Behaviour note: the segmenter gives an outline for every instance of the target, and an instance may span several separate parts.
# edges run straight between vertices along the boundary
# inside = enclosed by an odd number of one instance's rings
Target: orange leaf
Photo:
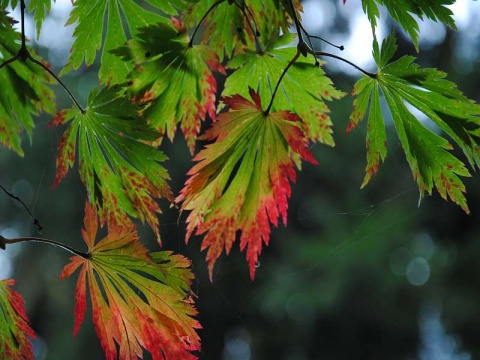
[[[133,359],[142,358],[144,349],[151,353],[153,359],[193,359],[197,358],[190,352],[200,350],[200,342],[196,329],[202,328],[194,317],[197,313],[188,292],[193,276],[189,268],[190,262],[183,257],[166,252],[148,254],[147,250],[140,243],[134,228],[111,226],[107,236],[95,244],[94,241],[98,226],[96,211],[87,202],[85,212],[85,228],[82,233],[89,250],[85,258],[74,256],[61,272],[60,279],[68,278],[80,266],[80,272],[75,293],[76,298],[74,336],[83,321],[86,308],[86,294],[87,282],[92,305],[93,322],[107,359]]]

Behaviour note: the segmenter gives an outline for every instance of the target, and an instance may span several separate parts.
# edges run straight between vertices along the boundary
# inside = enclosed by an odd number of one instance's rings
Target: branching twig
[[[37,226],[38,231],[39,233],[41,232],[43,228],[40,224],[39,220],[35,217],[31,211],[21,198],[20,198],[14,194],[8,191],[4,186],[0,184],[0,188],[10,197],[15,200],[21,203],[32,219],[35,226]]]
[[[86,259],[90,257],[89,253],[84,253],[77,250],[67,245],[58,242],[53,240],[43,238],[35,237],[22,237],[9,239],[4,237],[0,235],[0,248],[5,249],[7,244],[12,244],[24,242],[30,242],[30,241],[43,243],[55,246],[67,251],[73,254],[81,257]]]
[[[325,52],[320,51],[316,51],[304,41],[303,36],[302,30],[304,31],[303,27],[300,22],[295,12],[295,9],[292,0],[288,0],[292,9],[293,15],[294,20],[297,32],[299,41],[297,47],[301,54],[305,57],[309,54],[313,55],[314,57],[321,56],[325,56],[334,58],[342,61],[352,66],[366,75],[372,78],[376,78],[376,75],[365,70],[356,65],[352,62],[340,56]],[[343,46],[339,46],[338,49],[343,50]],[[309,37],[310,36],[305,30],[305,34]],[[335,47],[336,45],[327,42]]]

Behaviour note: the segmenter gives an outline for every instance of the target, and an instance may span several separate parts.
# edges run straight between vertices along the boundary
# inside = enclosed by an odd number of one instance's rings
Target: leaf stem
[[[299,57],[301,53],[300,49],[297,46],[297,51],[295,55],[291,61],[288,64],[283,71],[280,77],[272,94],[272,96],[269,104],[267,108],[264,112],[265,115],[268,115],[270,111],[274,101],[274,99],[278,90],[280,84],[289,69],[296,61]]]
[[[90,256],[88,253],[84,253],[77,250],[67,245],[58,242],[53,240],[43,238],[35,237],[22,237],[9,239],[4,237],[0,235],[0,248],[4,250],[7,244],[12,244],[24,242],[28,242],[30,241],[43,243],[55,246],[67,251],[75,255],[86,259]]]
[[[188,45],[189,47],[193,46],[193,42],[196,34],[200,26],[205,20],[208,15],[213,9],[226,0],[217,0],[215,3],[210,6],[210,7],[203,16],[195,28],[192,34]]]
[[[86,111],[80,104],[77,100],[73,94],[69,89],[54,72],[49,69],[46,65],[34,58],[29,54],[29,59],[33,62],[41,67],[48,72],[51,76],[55,78],[55,79],[63,88],[67,93],[71,99],[78,108],[83,115]]]

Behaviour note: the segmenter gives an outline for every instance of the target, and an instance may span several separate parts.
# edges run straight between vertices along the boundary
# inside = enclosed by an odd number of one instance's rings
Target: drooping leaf
[[[57,172],[53,187],[57,185],[75,163],[75,154],[78,146],[78,161],[80,176],[87,189],[88,200],[98,208],[103,223],[129,226],[130,222],[129,215],[147,222],[160,240],[157,215],[160,211],[159,205],[153,198],[165,198],[173,199],[166,181],[169,177],[166,171],[159,163],[165,161],[167,156],[146,142],[156,140],[157,133],[150,128],[139,113],[140,109],[114,87],[105,87],[100,89],[94,89],[89,96],[88,105],[84,114],[76,107],[60,112],[50,124],[52,126],[69,123],[58,145]]]
[[[295,165],[302,159],[317,164],[308,148],[308,140],[303,131],[299,117],[288,111],[278,111],[266,115],[262,109],[260,96],[251,89],[252,102],[239,95],[223,98],[230,111],[219,114],[218,119],[204,135],[202,139],[215,141],[197,154],[194,160],[198,162],[187,174],[190,176],[176,201],[182,202],[181,210],[190,210],[187,220],[187,241],[192,234],[199,235],[205,234],[202,244],[202,250],[209,249],[206,256],[211,279],[215,262],[223,252],[229,253],[236,238],[237,231],[241,231],[240,246],[242,252],[246,247],[246,255],[250,270],[250,277],[254,278],[255,268],[264,243],[268,245],[270,234],[270,224],[278,226],[280,216],[285,225],[287,221],[287,201],[291,193],[290,182],[296,179]]]
[[[208,115],[212,120],[216,119],[215,106],[217,84],[212,71],[226,74],[216,54],[207,45],[190,45],[188,35],[183,24],[176,19],[172,19],[172,24],[160,23],[156,25],[140,29],[137,40],[129,41],[127,45],[113,52],[122,57],[124,61],[134,61],[136,68],[130,75],[133,93],[144,102],[150,103],[144,114],[153,127],[173,140],[178,122],[187,140],[190,151],[194,153],[195,141],[200,130],[201,123]]]
[[[442,22],[456,30],[456,28],[451,9],[447,7],[455,2],[455,0],[438,0],[434,1],[416,0],[362,0],[362,6],[364,11],[367,15],[372,27],[374,33],[377,25],[377,19],[381,16],[377,5],[384,5],[393,19],[404,29],[411,38],[418,52],[419,38],[419,27],[417,21],[414,16],[415,15],[421,20],[425,17],[432,20]]]
[[[366,185],[378,168],[380,160],[384,161],[386,154],[386,136],[380,108],[380,93],[384,96],[401,143],[414,176],[420,189],[421,197],[426,193],[431,194],[434,186],[444,199],[449,198],[460,206],[468,213],[468,208],[464,194],[466,189],[459,176],[471,176],[464,163],[449,152],[453,147],[447,140],[431,131],[413,115],[407,104],[415,108],[422,113],[450,137],[463,151],[472,168],[480,166],[480,106],[464,96],[455,84],[445,79],[446,73],[430,68],[422,69],[414,62],[415,58],[411,56],[405,56],[392,63],[387,64],[396,51],[395,35],[393,34],[383,42],[381,49],[378,44],[374,44],[374,55],[379,69],[375,78],[365,77],[358,81],[352,94],[359,95],[355,100],[348,130],[354,128],[365,116],[368,110],[367,161],[366,175],[362,186]]]
[[[24,301],[21,295],[12,289],[15,281],[10,279],[0,280],[0,358],[4,359],[19,360],[34,360],[33,346],[28,338],[35,338],[35,334],[33,330],[30,326],[24,306]]]
[[[133,227],[109,227],[108,235],[95,244],[98,227],[97,217],[94,208],[87,204],[85,210],[85,227],[82,232],[84,240],[88,247],[88,255],[84,257],[74,256],[64,268],[60,276],[60,280],[70,277],[79,267],[80,271],[75,292],[75,316],[74,335],[76,335],[83,321],[87,306],[86,293],[88,289],[91,300],[93,323],[107,359],[132,359],[143,358],[143,349],[147,350],[154,359],[193,359],[197,358],[190,352],[200,350],[200,341],[196,330],[201,328],[200,323],[193,317],[197,314],[191,297],[188,293],[193,275],[189,268],[190,262],[182,256],[166,252],[149,254],[141,244]]]
[[[334,143],[332,135],[332,122],[328,115],[329,110],[324,101],[341,98],[344,93],[335,89],[331,81],[325,74],[322,69],[313,64],[312,59],[299,57],[289,69],[281,83],[273,105],[273,109],[287,109],[297,114],[305,126],[308,138],[314,141],[320,141],[333,147]],[[252,88],[258,93],[263,103],[268,105],[275,87],[283,71],[295,56],[297,51],[296,47],[285,47],[293,41],[293,36],[289,34],[279,37],[275,36],[263,53],[251,52],[237,56],[230,60],[227,67],[235,70],[226,80],[222,96],[229,96],[237,93],[243,97],[247,97],[247,89]]]
[[[148,6],[140,6],[137,1],[127,0],[100,0],[93,4],[86,0],[77,0],[66,25],[72,25],[77,23],[74,33],[74,40],[68,61],[61,74],[77,69],[85,60],[85,65],[91,65],[95,59],[97,50],[103,47],[99,75],[100,80],[105,83],[116,83],[123,82],[126,76],[131,69],[126,62],[110,53],[110,51],[124,44],[127,39],[127,34],[135,37],[139,28],[160,22],[169,21],[164,17],[158,14],[158,10],[166,14],[177,14],[179,10],[184,9],[192,1],[184,0],[173,1],[157,0],[147,0]],[[146,10],[151,6],[155,10]]]
[[[54,96],[48,84],[52,82],[52,77],[38,65],[30,61],[23,62],[16,61],[7,65],[0,67],[0,145],[11,149],[23,157],[23,152],[21,144],[23,133],[27,134],[30,140],[34,126],[33,116],[37,115],[43,111],[54,114],[55,110]],[[14,20],[8,16],[6,12],[0,9],[0,65],[15,56],[19,49],[20,34],[12,29]],[[38,57],[33,50],[29,49],[33,56]]]

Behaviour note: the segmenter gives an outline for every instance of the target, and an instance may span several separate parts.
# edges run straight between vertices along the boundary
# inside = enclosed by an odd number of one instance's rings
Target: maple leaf
[[[77,0],[71,13],[66,25],[77,24],[73,34],[75,39],[70,52],[68,62],[59,74],[64,74],[78,68],[85,61],[85,65],[90,65],[94,62],[97,50],[102,47],[101,64],[99,75],[100,80],[105,83],[118,83],[123,82],[131,68],[123,61],[109,52],[125,43],[127,39],[126,32],[135,37],[139,28],[152,24],[169,20],[155,12],[159,10],[166,14],[177,14],[179,10],[184,9],[190,1],[183,1],[147,0],[148,5],[154,10],[148,10],[132,0],[99,0],[93,5],[87,0]],[[102,43],[102,38],[105,31],[105,38]],[[107,21],[103,22],[106,15]],[[106,28],[104,32],[104,24]]]
[[[196,138],[200,130],[201,122],[208,116],[214,121],[216,117],[215,105],[217,86],[213,71],[226,74],[216,54],[207,45],[191,45],[184,25],[173,17],[172,24],[160,23],[156,25],[140,29],[137,40],[129,41],[126,46],[120,48],[112,52],[122,57],[124,61],[134,61],[137,69],[130,74],[132,84],[131,89],[135,95],[143,101],[150,103],[143,113],[153,127],[173,140],[178,122],[184,134],[191,153],[194,152]]]
[[[86,293],[88,286],[92,307],[92,314],[94,326],[107,359],[132,359],[143,358],[143,348],[151,354],[153,359],[193,359],[197,358],[190,352],[200,350],[200,341],[196,330],[201,328],[200,323],[193,317],[197,314],[191,297],[188,292],[193,276],[189,268],[190,262],[182,256],[164,252],[149,254],[141,244],[133,227],[109,227],[108,235],[97,243],[95,241],[98,225],[95,209],[87,203],[85,209],[85,228],[81,231],[88,248],[88,252],[85,257],[73,256],[63,270],[59,278],[61,280],[69,277],[80,267],[80,271],[75,291],[75,313],[74,336],[76,335],[83,321],[87,306]]]
[[[332,124],[330,117],[328,116],[329,110],[324,101],[343,97],[344,93],[335,89],[331,81],[325,74],[322,69],[314,65],[310,59],[300,57],[291,66],[282,80],[273,105],[273,109],[280,107],[290,110],[298,115],[305,126],[308,138],[313,141],[320,141],[331,146],[334,145],[331,128]],[[229,61],[227,68],[236,69],[226,80],[222,96],[229,96],[237,93],[245,97],[250,86],[259,93],[263,103],[268,103],[272,95],[276,84],[282,73],[289,63],[296,55],[297,51],[296,47],[285,47],[293,41],[293,35],[288,34],[280,37],[275,35],[263,53],[251,52],[237,56]]]
[[[21,145],[22,134],[26,133],[31,141],[34,125],[33,116],[38,115],[43,111],[54,114],[55,110],[54,96],[47,84],[52,83],[53,78],[39,66],[31,61],[22,62],[16,61],[0,68],[0,82],[2,91],[0,91],[0,145],[11,149],[21,156],[24,154]],[[11,24],[12,20],[5,11],[0,9],[0,64],[14,57],[18,53],[20,34],[13,30]],[[29,47],[30,54],[36,54]]]
[[[187,220],[187,241],[194,232],[198,235],[206,234],[202,243],[202,250],[208,249],[206,258],[211,279],[214,264],[224,250],[229,253],[236,238],[236,231],[241,230],[240,245],[242,252],[246,247],[246,255],[250,270],[250,277],[254,278],[256,265],[262,249],[262,242],[268,245],[270,234],[270,224],[277,226],[280,215],[285,225],[287,221],[287,201],[291,192],[289,181],[296,181],[295,163],[299,158],[317,164],[308,148],[308,141],[302,129],[299,117],[288,111],[282,111],[266,114],[262,109],[260,96],[250,88],[250,93],[253,103],[239,95],[223,98],[223,102],[231,109],[227,112],[220,114],[217,120],[201,139],[215,141],[197,154],[194,160],[198,162],[188,173],[189,177],[176,201],[182,202],[181,211],[190,210]]]
[[[16,282],[10,279],[0,280],[0,312],[1,316],[0,327],[0,356],[2,359],[23,360],[34,360],[33,347],[28,338],[35,338],[35,334],[30,325],[26,313],[22,296],[11,288]]]
[[[367,152],[367,161],[366,174],[362,186],[366,185],[378,169],[379,163],[385,159],[387,153],[386,144],[386,134],[382,118],[380,94],[383,94],[392,117],[398,135],[411,169],[419,187],[421,198],[427,193],[431,194],[434,186],[444,199],[449,198],[463,208],[465,212],[469,212],[465,197],[465,186],[458,176],[471,176],[463,162],[450,153],[452,146],[447,140],[431,131],[414,116],[406,104],[416,108],[452,138],[463,151],[470,165],[478,168],[480,164],[480,106],[465,97],[458,89],[455,84],[445,79],[446,74],[433,68],[422,69],[414,63],[415,57],[405,56],[387,65],[396,50],[396,40],[393,32],[383,43],[381,50],[375,39],[373,55],[379,68],[377,75],[373,78],[364,77],[355,84],[353,95],[357,95],[347,131],[351,130],[365,117],[368,107]]]
[[[377,20],[380,16],[378,5],[384,5],[393,19],[404,29],[411,38],[417,51],[419,50],[419,27],[414,15],[415,15],[421,20],[425,17],[434,21],[440,21],[456,30],[455,23],[453,17],[453,12],[447,6],[455,3],[455,0],[438,0],[434,1],[414,0],[362,0],[362,4],[363,10],[367,15],[374,33],[377,25]]]
[[[129,216],[135,217],[147,222],[160,240],[157,214],[161,211],[155,199],[165,197],[173,200],[167,181],[169,177],[166,171],[159,163],[167,159],[165,155],[147,142],[155,140],[158,134],[149,127],[139,113],[140,108],[124,96],[117,90],[119,86],[93,89],[89,97],[87,110],[83,113],[76,107],[60,112],[49,125],[54,126],[70,122],[58,144],[57,171],[53,186],[57,185],[75,163],[75,154],[78,142],[78,159],[80,176],[86,187],[89,200],[99,209],[103,223],[129,226],[130,222]]]

